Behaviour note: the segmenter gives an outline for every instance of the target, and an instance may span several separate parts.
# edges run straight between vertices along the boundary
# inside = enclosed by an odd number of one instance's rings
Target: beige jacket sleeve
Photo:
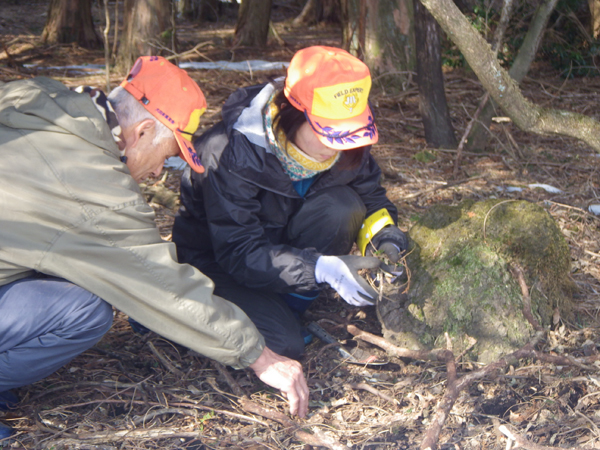
[[[214,283],[192,267],[176,263],[175,249],[173,244],[161,240],[153,221],[154,213],[146,203],[139,203],[106,210],[65,231],[53,242],[38,266],[41,271],[63,277],[96,294],[153,331],[222,363],[237,368],[246,367],[257,359],[264,346],[264,341],[253,324],[239,308],[224,299],[212,295]]]

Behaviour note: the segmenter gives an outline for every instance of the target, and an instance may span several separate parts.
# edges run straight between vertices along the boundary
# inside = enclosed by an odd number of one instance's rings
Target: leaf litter
[[[309,418],[302,420],[286,415],[286,400],[247,370],[230,370],[152,333],[142,336],[133,332],[124,315],[117,311],[112,329],[97,345],[48,378],[17,390],[22,402],[0,418],[18,431],[10,448],[99,449],[306,449],[317,436],[324,447],[385,450],[421,448],[440,415],[452,376],[459,380],[484,368],[460,354],[455,360],[454,376],[443,361],[395,356],[353,336],[351,326],[379,337],[380,329],[373,306],[357,310],[341,301],[333,291],[324,292],[305,319],[315,321],[346,346],[361,346],[390,360],[383,366],[364,366],[346,363],[335,348],[314,339],[302,359],[311,392]],[[383,170],[383,184],[400,211],[399,224],[405,232],[431,204],[456,204],[465,198],[525,199],[543,205],[557,222],[569,244],[580,321],[568,324],[558,315],[535,349],[543,356],[511,360],[499,369],[469,382],[459,392],[436,437],[437,447],[444,450],[571,448],[600,448],[600,371],[598,365],[600,294],[600,219],[587,210],[598,201],[598,158],[591,149],[572,139],[525,134],[507,120],[491,124],[492,149],[481,153],[462,152],[458,178],[453,176],[456,150],[427,148],[418,111],[418,88],[410,81],[403,92],[391,95],[376,81],[371,95],[382,140],[372,151]],[[339,45],[337,30],[329,26],[295,29],[277,15],[273,23],[288,47],[273,45],[267,50],[239,49],[232,56],[226,40],[234,25],[231,20],[202,28],[186,23],[180,27],[181,49],[192,48],[199,40],[211,41],[202,54],[212,60],[234,59],[288,60],[296,49],[312,44]],[[34,14],[23,14],[16,4],[4,8],[1,37],[17,63],[42,65],[103,64],[102,53],[66,46],[43,47],[34,28],[44,21]],[[593,115],[598,109],[600,78],[561,79],[543,63],[537,63],[521,86],[525,95],[536,103]],[[189,70],[207,95],[209,108],[203,119],[204,129],[217,121],[221,103],[238,87],[258,83],[283,74],[282,70],[254,73]],[[446,72],[446,87],[454,125],[460,137],[484,92],[474,76],[463,68]],[[159,178],[145,181],[144,191],[154,210],[161,235],[168,240],[176,211],[180,171],[167,168]],[[40,70],[35,73],[53,76],[70,85],[88,84],[103,86],[105,77]],[[5,54],[0,54],[0,78],[4,81],[33,75],[28,69],[7,65]],[[43,13],[47,2],[33,2],[27,7]],[[549,186],[554,189],[506,189],[532,185]],[[11,13],[26,18],[12,22],[4,18]],[[112,74],[111,81],[115,86],[122,75]]]

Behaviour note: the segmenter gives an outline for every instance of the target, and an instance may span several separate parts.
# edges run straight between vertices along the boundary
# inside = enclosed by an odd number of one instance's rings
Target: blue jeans
[[[33,277],[22,279],[0,287],[0,392],[36,382],[51,374],[99,341],[104,334],[110,329],[113,317],[112,307],[97,296],[63,279],[39,275]]]

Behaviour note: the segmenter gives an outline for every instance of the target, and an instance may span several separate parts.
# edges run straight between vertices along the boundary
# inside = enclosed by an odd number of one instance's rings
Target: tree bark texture
[[[504,41],[504,37],[510,18],[512,14],[513,4],[513,0],[503,0],[503,5],[499,22],[494,32],[493,45],[493,51],[497,54],[501,47]]]
[[[52,0],[49,7],[47,20],[42,35],[42,42],[50,44],[55,44],[76,43],[81,47],[91,49],[101,48],[102,44],[102,40],[94,26],[92,16],[92,0]]]
[[[529,70],[541,42],[543,34],[552,13],[557,3],[557,0],[544,0],[538,7],[532,20],[524,40],[512,65],[508,73],[517,83],[521,82]],[[477,121],[474,125],[467,139],[467,149],[471,151],[478,151],[486,148],[490,139],[488,129],[493,117],[498,114],[498,105],[491,98],[484,107]]]
[[[340,0],[340,14],[342,29],[342,46],[346,51],[350,51],[350,49],[354,35],[353,24],[351,20],[352,18],[350,12],[356,0]]]
[[[415,64],[413,12],[413,6],[411,0],[397,0],[393,2],[385,0],[366,0],[366,22],[364,56],[365,63],[370,67],[375,77],[387,74],[393,75],[391,79],[381,80],[388,86],[402,89],[404,81],[409,77],[406,72],[414,70]]]
[[[116,66],[121,68],[123,70],[128,70],[130,67],[130,56],[125,57],[127,44],[126,44],[129,27],[132,20],[132,17],[135,0],[123,0],[123,16],[122,21],[123,25],[123,29],[120,35],[119,41],[117,50],[113,50],[113,57],[116,61]]]
[[[180,0],[178,4],[178,11],[181,15],[187,19],[193,20],[197,18],[200,0]]]
[[[221,2],[218,0],[200,0],[200,2],[197,16],[197,20],[202,21],[217,22],[219,18],[219,6]]]
[[[366,0],[340,0],[340,12],[342,27],[342,48],[359,58],[362,58],[363,52],[365,45],[365,40]]]
[[[203,21],[216,22],[219,17],[219,0],[180,0],[179,5],[179,11],[183,16],[189,20],[198,21]]]
[[[450,117],[445,94],[442,68],[440,34],[439,26],[433,17],[418,0],[413,0],[414,12],[415,41],[417,78],[417,82],[419,89],[419,105],[427,143],[435,148],[456,148],[457,143]]]
[[[363,59],[370,69],[374,80],[379,78],[385,86],[394,89],[401,89],[410,76],[409,71],[414,70],[415,64],[413,14],[413,7],[412,0],[341,0],[341,11],[343,34],[343,47],[356,56]]]
[[[123,18],[124,28],[127,28],[131,20],[132,20],[131,17],[133,13],[134,4],[136,0],[124,0],[123,7]]]
[[[594,39],[598,39],[600,32],[600,0],[588,0],[589,7],[591,15],[590,25],[591,33]]]
[[[600,153],[600,123],[588,116],[563,110],[546,109],[535,105],[524,97],[515,81],[500,64],[490,46],[473,27],[451,0],[421,0],[452,40],[458,47],[486,90],[518,127],[525,131],[533,132],[539,134],[553,134],[574,137],[585,142]]]
[[[340,7],[340,0],[308,0],[305,5],[302,11],[293,21],[293,25],[297,26],[304,25],[311,25],[322,22],[339,23],[341,22]]]
[[[243,0],[241,3],[235,30],[233,43],[235,47],[240,46],[265,47],[267,43],[272,4],[272,0]]]
[[[171,13],[171,0],[129,0],[125,7],[125,27],[119,52],[119,65],[123,70],[128,70],[139,56],[148,55],[164,55],[164,50],[170,47],[172,42]]]
[[[110,93],[110,47],[109,43],[110,21],[110,16],[109,12],[108,1],[106,0],[104,1],[105,23],[105,27],[103,33],[104,44],[105,60],[105,68],[106,90],[106,94]]]

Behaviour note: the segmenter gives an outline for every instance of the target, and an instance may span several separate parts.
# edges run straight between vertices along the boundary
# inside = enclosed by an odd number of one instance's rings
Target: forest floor
[[[304,421],[286,415],[286,400],[263,384],[249,370],[228,370],[199,355],[151,333],[141,336],[132,331],[124,315],[117,312],[113,328],[97,345],[45,380],[16,390],[22,401],[0,419],[18,430],[10,448],[43,449],[309,449],[306,432],[330,442],[329,448],[386,450],[419,448],[439,417],[449,374],[445,363],[389,356],[389,364],[377,366],[355,365],[343,361],[335,350],[316,339],[307,348],[302,361],[311,391],[310,414]],[[487,152],[475,153],[427,148],[418,109],[418,90],[410,78],[400,93],[388,93],[376,78],[371,96],[378,122],[381,142],[372,149],[384,172],[383,184],[400,211],[399,225],[406,232],[430,205],[455,204],[464,199],[525,199],[543,206],[558,223],[570,247],[579,323],[557,322],[537,349],[544,355],[564,356],[565,365],[534,357],[509,362],[491,374],[473,380],[457,396],[456,403],[445,419],[438,440],[440,449],[467,450],[518,448],[501,430],[510,429],[521,448],[600,448],[600,365],[580,363],[600,345],[600,219],[587,211],[589,206],[598,203],[600,158],[589,147],[572,139],[526,134],[507,121],[491,125],[492,143]],[[6,81],[42,75],[54,77],[71,86],[86,84],[105,87],[105,76],[64,68],[68,65],[104,64],[104,51],[88,51],[72,45],[44,45],[40,41],[48,1],[15,2],[3,0],[0,15],[0,81]],[[285,46],[273,38],[266,49],[229,48],[236,15],[214,24],[178,24],[179,53],[205,42],[188,60],[205,61],[261,59],[271,61],[288,61],[297,49],[314,44],[340,46],[340,31],[331,26],[293,28],[290,21],[300,11],[283,2],[274,7],[274,25]],[[536,104],[579,112],[599,118],[600,77],[563,79],[543,62],[537,62],[522,84],[523,93]],[[352,345],[348,324],[376,334],[380,332],[373,307],[356,310],[327,291],[310,311],[309,320],[316,320],[334,336]],[[206,94],[209,106],[201,125],[206,128],[218,121],[221,104],[235,89],[284,75],[284,71],[254,72],[189,70]],[[446,92],[456,133],[460,139],[484,92],[479,81],[468,69],[446,70]],[[161,186],[177,194],[180,171],[166,168],[162,176],[145,183],[163,237],[168,240],[177,205],[164,206],[151,196],[149,187]],[[457,378],[473,374],[478,365],[462,356],[456,363]],[[553,194],[532,184],[551,185],[561,191]],[[112,73],[111,84],[116,87],[124,73]]]

